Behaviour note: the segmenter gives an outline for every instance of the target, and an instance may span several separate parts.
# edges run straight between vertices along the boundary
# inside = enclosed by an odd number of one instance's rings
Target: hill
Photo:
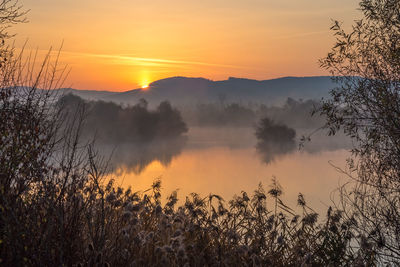
[[[63,89],[86,99],[112,101],[118,103],[131,104],[136,103],[139,99],[144,98],[152,105],[164,100],[169,100],[173,105],[184,106],[200,103],[221,101],[246,103],[251,102],[269,104],[281,104],[289,97],[296,99],[317,99],[328,96],[329,90],[336,86],[329,76],[317,76],[315,77],[289,77],[267,80],[255,80],[231,77],[227,80],[219,81],[214,81],[202,78],[174,77],[159,80],[151,83],[147,89],[138,89],[122,92],[96,91],[69,89]]]

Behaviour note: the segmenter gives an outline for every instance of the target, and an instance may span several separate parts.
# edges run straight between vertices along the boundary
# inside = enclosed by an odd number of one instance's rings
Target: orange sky
[[[260,79],[266,79],[284,76],[302,76],[323,75],[328,74],[319,68],[317,61],[328,52],[334,41],[329,29],[332,19],[343,21],[348,27],[359,15],[357,8],[359,0],[204,0],[200,1],[188,0],[50,0],[26,0],[20,2],[30,11],[28,15],[29,23],[14,26],[12,31],[17,33],[15,46],[20,47],[28,39],[27,49],[40,49],[42,55],[50,46],[57,47],[64,41],[61,58],[61,62],[71,67],[71,72],[64,86],[82,89],[121,91],[137,88],[161,78],[173,76],[184,76],[203,77],[215,80],[225,79],[230,76]]]

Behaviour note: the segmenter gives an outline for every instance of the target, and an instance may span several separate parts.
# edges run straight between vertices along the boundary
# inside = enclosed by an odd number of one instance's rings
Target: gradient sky
[[[266,79],[284,76],[303,76],[324,75],[328,73],[318,67],[318,59],[326,55],[335,40],[329,29],[333,19],[344,22],[345,26],[350,27],[353,20],[361,16],[357,10],[359,0],[186,0],[25,0],[20,2],[29,10],[28,17],[29,23],[13,26],[12,31],[16,33],[16,46],[20,47],[28,39],[27,49],[39,49],[39,54],[43,55],[50,46],[57,48],[64,42],[60,61],[71,68],[71,72],[64,86],[82,89],[105,90],[120,91],[134,89],[159,79],[174,76],[204,77],[215,80],[226,79],[231,76],[258,79]]]

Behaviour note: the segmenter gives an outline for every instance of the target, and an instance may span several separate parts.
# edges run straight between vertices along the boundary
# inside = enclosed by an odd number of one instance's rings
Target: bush
[[[358,224],[359,246],[375,252],[381,265],[394,262],[400,263],[400,170],[399,166],[400,152],[400,125],[398,120],[400,112],[400,13],[400,0],[362,0],[359,8],[363,12],[364,18],[356,22],[351,31],[347,33],[342,28],[339,22],[335,22],[332,28],[338,41],[327,56],[321,60],[321,65],[330,71],[340,83],[338,87],[331,92],[332,97],[324,101],[318,111],[328,119],[325,127],[331,135],[342,129],[347,136],[352,137],[353,146],[347,174],[353,180],[341,189],[341,196],[340,208],[346,211],[346,214],[355,218]]]
[[[272,162],[275,158],[292,152],[295,148],[295,141],[296,131],[282,124],[278,124],[274,122],[267,117],[261,119],[258,125],[257,125],[255,134],[258,140],[257,147],[256,145],[257,150],[262,157],[264,162],[268,163]]]

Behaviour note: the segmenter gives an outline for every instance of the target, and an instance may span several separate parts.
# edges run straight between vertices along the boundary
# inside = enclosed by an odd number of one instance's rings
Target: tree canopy
[[[337,39],[336,43],[327,57],[321,60],[321,66],[329,70],[338,82],[338,87],[331,92],[331,98],[323,101],[322,106],[319,110],[321,114],[326,116],[327,120],[325,127],[331,135],[342,129],[353,141],[353,156],[349,161],[349,170],[347,174],[353,179],[354,183],[342,188],[341,201],[340,205],[347,213],[351,217],[356,220],[361,238],[360,245],[363,249],[372,250],[378,253],[378,258],[383,261],[400,261],[400,175],[400,0],[361,0],[360,9],[364,15],[363,19],[354,22],[351,32],[346,32],[337,20],[332,27]]]

